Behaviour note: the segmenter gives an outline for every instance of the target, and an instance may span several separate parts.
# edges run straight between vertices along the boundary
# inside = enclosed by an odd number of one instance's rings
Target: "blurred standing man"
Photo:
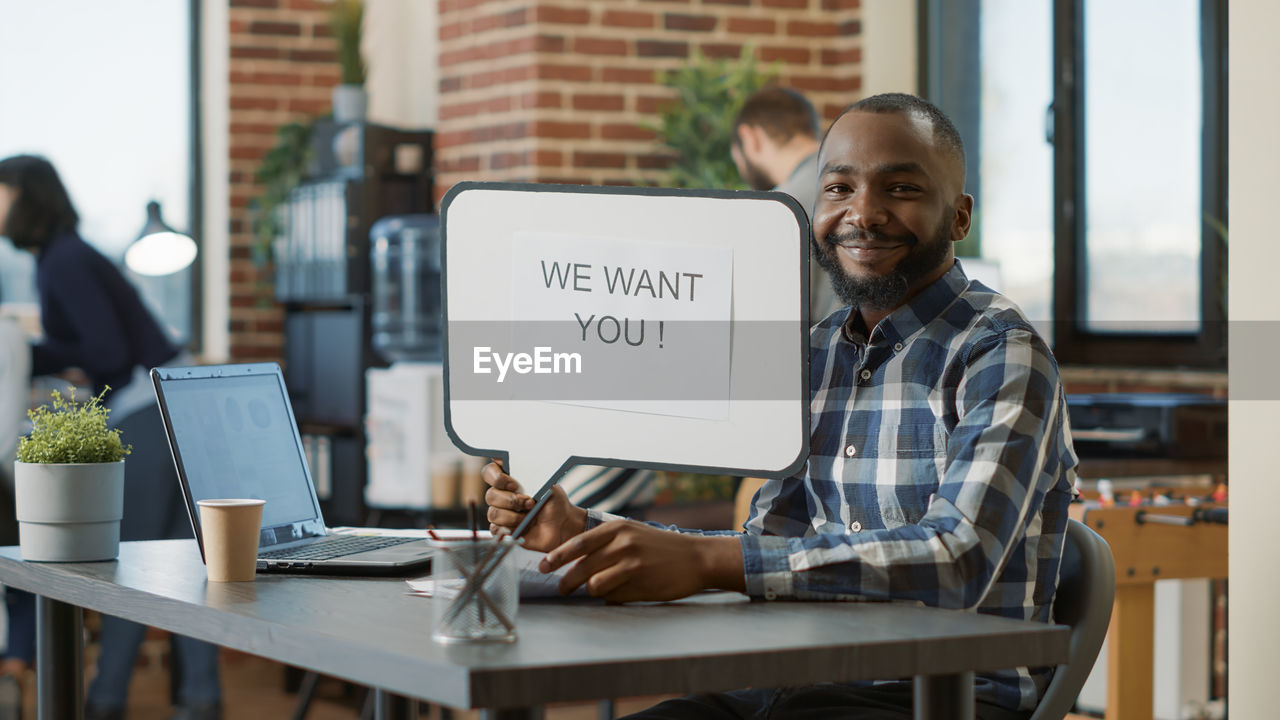
[[[797,199],[811,219],[817,198],[819,118],[812,104],[797,92],[786,88],[773,87],[758,91],[748,98],[736,117],[731,152],[741,177],[755,190],[774,190],[784,192]],[[815,325],[841,306],[825,270],[811,256],[810,271],[810,324]]]

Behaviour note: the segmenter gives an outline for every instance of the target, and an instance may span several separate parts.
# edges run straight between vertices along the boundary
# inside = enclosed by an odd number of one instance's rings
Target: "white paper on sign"
[[[572,375],[558,380],[567,392],[540,400],[612,410],[722,421],[729,416],[732,288],[733,250],[728,247],[630,242],[607,238],[518,231],[513,239],[511,348],[543,349],[543,367],[558,370],[561,358]]]

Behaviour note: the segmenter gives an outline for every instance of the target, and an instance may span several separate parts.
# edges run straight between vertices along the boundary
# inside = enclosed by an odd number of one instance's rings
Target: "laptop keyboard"
[[[261,552],[258,555],[259,559],[274,560],[306,560],[310,561],[325,560],[402,544],[409,542],[420,541],[420,538],[404,537],[338,535],[328,535],[313,542],[301,547]]]

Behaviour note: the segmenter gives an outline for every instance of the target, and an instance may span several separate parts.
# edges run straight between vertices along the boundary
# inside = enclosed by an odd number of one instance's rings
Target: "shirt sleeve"
[[[804,535],[809,528],[803,476],[764,486],[741,542],[748,594],[766,598],[911,600],[938,607],[973,608],[981,603],[1007,565],[1011,553],[1037,519],[1046,492],[1053,488],[1065,470],[1058,450],[1065,433],[1065,403],[1056,366],[1045,343],[1028,330],[1014,329],[975,346],[967,360],[954,397],[958,421],[948,440],[946,467],[923,518],[917,524],[845,534]]]
[[[37,375],[55,373],[73,366],[83,368],[92,378],[99,378],[128,369],[131,364],[127,348],[127,329],[123,327],[117,313],[117,301],[90,263],[73,257],[69,262],[61,262],[47,274],[47,300],[62,309],[75,335],[74,340],[63,340],[46,337],[44,341],[32,347],[32,372]]]

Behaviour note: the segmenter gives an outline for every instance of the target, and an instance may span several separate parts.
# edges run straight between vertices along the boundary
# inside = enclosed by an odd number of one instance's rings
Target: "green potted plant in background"
[[[342,124],[360,122],[366,118],[368,100],[364,85],[366,78],[366,66],[361,51],[364,10],[363,0],[334,0],[331,18],[333,33],[338,45],[338,60],[341,71],[341,84],[334,87],[332,94],[333,113],[335,121]]]
[[[69,400],[56,390],[52,391],[52,408],[46,405],[27,412],[33,426],[29,435],[20,438],[15,465],[15,500],[20,548],[24,561],[73,562],[108,560],[117,557],[124,496],[124,458],[131,450],[121,442],[119,430],[107,427],[108,409],[101,404],[102,395],[77,403],[73,391]]]

